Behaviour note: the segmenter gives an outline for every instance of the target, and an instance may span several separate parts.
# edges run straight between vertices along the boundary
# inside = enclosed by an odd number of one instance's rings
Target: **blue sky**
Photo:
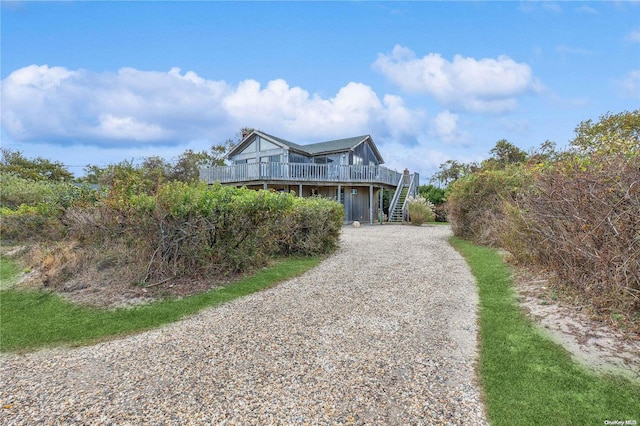
[[[156,155],[172,160],[186,149],[202,150],[234,137],[241,127],[253,127],[300,144],[366,134],[372,135],[390,169],[418,171],[424,183],[448,158],[464,162],[485,159],[496,141],[504,138],[527,151],[550,139],[562,147],[572,138],[574,128],[581,121],[640,107],[640,2],[198,2],[57,2],[1,1],[1,124],[2,146],[62,162],[78,176],[86,164],[101,165]]]

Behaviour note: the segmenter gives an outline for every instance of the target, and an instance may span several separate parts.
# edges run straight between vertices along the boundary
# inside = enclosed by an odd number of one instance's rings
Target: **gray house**
[[[293,192],[302,197],[321,196],[337,200],[345,206],[345,222],[358,221],[372,223],[383,218],[383,191],[389,191],[389,207],[387,220],[398,222],[406,218],[406,199],[408,195],[415,195],[419,184],[419,174],[400,173],[382,166],[384,160],[370,135],[359,136],[311,144],[301,145],[258,131],[253,131],[244,136],[241,142],[226,155],[231,165],[203,168],[200,173],[201,180],[210,183],[219,182],[224,185],[245,186],[249,188]]]

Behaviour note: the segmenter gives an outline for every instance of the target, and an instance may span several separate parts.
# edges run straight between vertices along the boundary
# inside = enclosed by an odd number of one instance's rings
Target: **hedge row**
[[[537,164],[524,163],[499,170],[481,170],[455,182],[449,189],[448,198],[449,216],[454,233],[458,236],[482,244],[502,247],[508,250],[518,262],[537,265],[554,273],[560,286],[571,291],[591,304],[598,312],[622,314],[634,321],[640,313],[640,155],[627,152],[614,154],[609,152],[605,154],[566,154],[556,161]]]
[[[109,264],[126,265],[130,281],[139,282],[157,282],[171,278],[202,278],[239,273],[265,265],[270,257],[286,255],[313,255],[327,253],[336,248],[343,223],[343,208],[338,202],[317,198],[298,198],[291,194],[268,191],[256,191],[240,188],[174,182],[159,186],[156,194],[137,193],[136,187],[126,183],[117,184],[95,203],[77,203],[64,208],[46,211],[41,208],[22,207],[16,210],[4,210],[2,216],[3,237],[19,238],[28,237],[43,240],[58,240],[62,238],[79,243],[79,251],[83,248],[95,258],[95,252],[109,253]],[[47,230],[38,235],[34,230],[42,225]]]

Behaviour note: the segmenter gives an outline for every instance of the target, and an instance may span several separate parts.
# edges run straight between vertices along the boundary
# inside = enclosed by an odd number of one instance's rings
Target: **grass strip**
[[[218,305],[255,292],[299,275],[318,265],[322,259],[318,257],[284,259],[267,268],[227,286],[189,297],[160,301],[132,308],[121,308],[108,310],[91,308],[72,303],[51,292],[6,290],[0,291],[0,350],[4,352],[29,350],[58,345],[81,345],[111,337],[149,329],[178,320],[188,315],[194,314],[204,308]]]
[[[20,267],[18,263],[8,260],[1,256],[0,257],[0,289],[8,288],[18,275],[20,271]]]
[[[614,424],[605,422],[620,421],[624,424],[640,424],[640,385],[622,377],[595,374],[573,361],[566,350],[546,337],[522,314],[514,295],[509,267],[505,265],[495,249],[477,246],[457,238],[452,238],[451,243],[466,259],[478,283],[480,303],[479,312],[481,350],[479,372],[485,393],[487,413],[492,425],[591,425]]]

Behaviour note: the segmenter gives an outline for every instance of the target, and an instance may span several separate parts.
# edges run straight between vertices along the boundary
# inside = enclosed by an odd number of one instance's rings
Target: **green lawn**
[[[11,285],[20,271],[20,267],[17,263],[7,260],[0,255],[0,290],[7,288]]]
[[[186,298],[162,301],[133,308],[126,308],[107,310],[89,308],[71,303],[54,294],[40,291],[27,291],[5,290],[0,291],[0,351],[10,351],[31,350],[47,346],[85,344],[107,338],[152,328],[175,321],[188,315],[193,314],[206,307],[214,306],[260,290],[301,274],[319,264],[321,258],[314,258],[293,258],[280,261],[272,266],[246,278],[219,289]],[[12,262],[3,261],[2,265]]]
[[[481,350],[479,372],[486,399],[487,412],[492,425],[603,425],[605,421],[637,421],[640,425],[640,384],[618,377],[597,375],[588,371],[572,360],[567,351],[544,336],[522,313],[514,297],[510,271],[496,251],[489,248],[476,246],[454,237],[450,242],[466,259],[478,283],[480,299],[480,334]]]

